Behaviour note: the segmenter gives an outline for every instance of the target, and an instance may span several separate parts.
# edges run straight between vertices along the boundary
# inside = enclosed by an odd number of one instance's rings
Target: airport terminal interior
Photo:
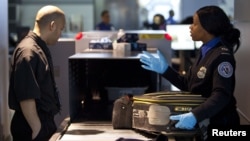
[[[237,64],[236,71],[236,83],[235,94],[241,125],[250,125],[250,106],[249,102],[250,96],[250,74],[249,76],[250,68],[248,60],[250,51],[249,44],[250,29],[249,2],[245,0],[133,0],[59,0],[55,1],[47,0],[2,0],[0,7],[0,111],[0,141],[12,141],[10,130],[10,123],[14,111],[10,110],[8,106],[8,94],[10,62],[14,50],[18,43],[33,27],[36,11],[41,7],[49,4],[58,6],[65,12],[66,18],[66,25],[64,30],[56,45],[49,46],[53,61],[55,79],[60,95],[60,99],[62,106],[61,112],[55,116],[55,121],[58,128],[57,132],[51,137],[50,141],[126,141],[122,139],[132,139],[140,141],[150,141],[157,138],[158,133],[154,131],[150,132],[145,132],[131,127],[123,129],[115,129],[112,124],[114,105],[115,101],[125,95],[139,96],[144,94],[165,91],[173,91],[177,92],[180,90],[159,74],[142,68],[139,60],[142,52],[147,50],[153,55],[157,55],[157,50],[161,51],[169,64],[180,74],[186,74],[189,68],[193,63],[199,52],[202,42],[192,40],[189,27],[192,23],[192,17],[195,11],[204,6],[209,5],[216,5],[222,8],[236,27],[240,29],[241,33],[241,47],[235,56]],[[101,21],[101,12],[108,9],[109,13],[110,22],[113,26],[111,30],[105,31],[96,29],[96,25]],[[161,15],[166,21],[170,15],[169,10],[174,10],[174,17],[175,23],[167,23],[160,27],[157,15]],[[181,135],[195,136],[195,131],[193,132],[182,132],[176,134]],[[172,133],[165,132],[160,133],[169,137],[169,140],[175,140]],[[133,126],[138,124],[146,119],[141,119],[138,123],[132,120]],[[137,112],[139,117],[144,113]],[[122,35],[124,38],[117,38]],[[136,109],[133,113],[135,116]]]

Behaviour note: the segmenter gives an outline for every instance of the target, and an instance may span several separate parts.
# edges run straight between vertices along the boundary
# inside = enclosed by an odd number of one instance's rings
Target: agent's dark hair
[[[109,14],[109,11],[107,10],[103,10],[101,13],[101,17],[102,17],[107,14]]]
[[[240,31],[232,25],[231,21],[222,9],[216,6],[206,6],[201,8],[196,12],[199,18],[199,20],[203,28],[208,32],[213,35],[217,37],[220,37],[223,44],[227,47],[233,52],[235,53],[239,48],[240,44]]]

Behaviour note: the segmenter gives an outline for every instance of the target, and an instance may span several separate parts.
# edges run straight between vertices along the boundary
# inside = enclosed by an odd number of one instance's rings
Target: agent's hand
[[[194,128],[194,127],[197,122],[195,117],[192,112],[187,113],[173,116],[170,116],[170,119],[173,120],[179,120],[175,125],[176,128],[186,129],[190,130]]]
[[[144,65],[142,65],[143,68],[148,70],[157,72],[158,73],[162,74],[166,71],[168,67],[168,63],[167,63],[165,58],[159,50],[157,50],[157,53],[158,57],[153,56],[153,55],[146,51],[143,51],[143,55],[141,55],[140,60]]]

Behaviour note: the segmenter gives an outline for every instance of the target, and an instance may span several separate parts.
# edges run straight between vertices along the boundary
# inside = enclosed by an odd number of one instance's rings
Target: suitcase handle
[[[175,128],[175,124],[180,120],[169,120],[171,121],[167,124],[166,128],[166,132],[170,132],[174,130],[177,130],[177,128]]]
[[[192,94],[190,92],[182,91],[162,91],[158,92],[152,93],[147,93],[143,95],[151,96],[164,95],[174,95],[178,94],[187,95]]]
[[[168,98],[166,99],[175,98],[175,100],[177,96],[178,97],[185,99],[183,98],[190,98],[191,97],[196,98],[200,98],[203,96],[199,95],[190,94],[188,95],[183,95],[177,94],[175,95],[158,95],[154,97],[159,98]]]

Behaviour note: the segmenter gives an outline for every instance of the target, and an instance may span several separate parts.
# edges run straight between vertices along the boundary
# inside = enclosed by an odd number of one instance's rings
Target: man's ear
[[[50,26],[50,30],[53,31],[56,29],[56,22],[55,21],[51,21]]]

